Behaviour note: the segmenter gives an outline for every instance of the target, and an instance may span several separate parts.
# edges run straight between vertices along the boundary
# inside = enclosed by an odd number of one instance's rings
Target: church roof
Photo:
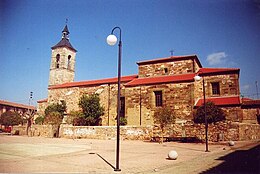
[[[54,49],[60,47],[66,47],[73,50],[73,51],[77,52],[77,51],[71,44],[68,39],[64,38],[62,38],[62,40],[54,46],[50,48]]]
[[[239,74],[240,70],[241,69],[235,68],[200,68],[198,72],[196,73],[199,75],[205,76],[206,75],[214,75],[223,74],[227,74],[234,73]]]
[[[240,105],[241,104],[240,99],[240,97],[238,96],[228,96],[224,97],[216,97],[206,98],[206,102],[212,101],[215,105],[220,106]],[[200,98],[202,99],[200,99],[195,103],[195,107],[198,107],[203,105],[204,101],[204,99]]]
[[[202,67],[202,66],[197,56],[198,55],[185,55],[181,56],[174,56],[163,58],[159,58],[150,60],[142,61],[137,62],[138,65],[144,65],[151,64],[162,63],[176,61],[187,60],[191,59],[196,61],[200,68]]]
[[[96,80],[84,81],[76,82],[72,82],[56,85],[51,86],[47,89],[56,89],[63,88],[78,87],[82,87],[91,86],[107,84],[116,84],[118,82],[118,78],[116,77],[114,78],[109,78]],[[134,79],[138,77],[137,75],[130,75],[128,76],[122,76],[121,78],[121,82],[126,83],[133,80]]]
[[[62,38],[60,42],[55,45],[56,46],[50,47],[53,49],[61,47],[66,47],[76,52],[78,51],[73,47],[69,41],[69,33],[70,33],[66,24],[62,32]]]
[[[172,75],[162,76],[148,77],[142,78],[138,78],[134,79],[126,84],[127,87],[129,87],[141,85],[148,85],[164,83],[188,82],[194,81],[194,78],[195,74],[193,73],[189,73],[191,74]]]

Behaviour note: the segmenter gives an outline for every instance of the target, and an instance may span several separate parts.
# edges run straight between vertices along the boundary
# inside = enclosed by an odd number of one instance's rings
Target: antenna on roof
[[[171,56],[173,56],[174,50],[172,50],[174,49],[170,50]]]

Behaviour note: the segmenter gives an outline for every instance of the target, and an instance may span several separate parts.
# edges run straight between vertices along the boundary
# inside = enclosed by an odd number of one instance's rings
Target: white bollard
[[[178,156],[178,153],[176,151],[172,150],[168,153],[168,158],[172,160],[176,160]]]

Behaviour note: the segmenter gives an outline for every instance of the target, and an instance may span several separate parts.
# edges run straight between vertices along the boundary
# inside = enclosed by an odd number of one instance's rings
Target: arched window
[[[67,69],[71,69],[71,64],[70,66],[71,62],[71,54],[70,56],[69,54],[68,59]]]
[[[59,68],[60,64],[60,54],[57,54],[56,57],[56,68]]]

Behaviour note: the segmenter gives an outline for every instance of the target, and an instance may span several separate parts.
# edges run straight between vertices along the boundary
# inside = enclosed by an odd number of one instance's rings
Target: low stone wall
[[[29,130],[29,136],[55,137],[70,138],[78,138],[101,139],[116,139],[116,126],[83,126],[61,125],[58,132],[58,126],[48,125],[33,125]],[[260,140],[260,125],[258,124],[242,123],[226,121],[208,125],[208,139],[213,142],[220,141],[225,141],[232,140],[236,141],[243,140]],[[187,123],[185,124],[175,124],[166,128],[165,131],[164,136],[177,137],[195,137],[201,140],[205,140],[205,124],[199,124]],[[149,140],[153,137],[161,136],[160,129],[155,126],[120,126],[120,138],[127,140]],[[26,126],[14,126],[11,134],[26,135]]]
[[[100,139],[115,139],[116,137],[116,126],[78,126],[62,125],[60,128],[60,137],[69,138],[81,138]],[[153,131],[152,130],[153,128],[148,126],[144,127],[126,126],[120,126],[120,135],[122,139],[133,140],[150,140]]]
[[[53,137],[58,137],[58,126],[52,125],[32,125],[32,126],[28,131],[28,136],[35,136],[48,137],[52,138]],[[26,126],[14,126],[13,125],[12,134],[21,135],[27,135],[26,132]]]

